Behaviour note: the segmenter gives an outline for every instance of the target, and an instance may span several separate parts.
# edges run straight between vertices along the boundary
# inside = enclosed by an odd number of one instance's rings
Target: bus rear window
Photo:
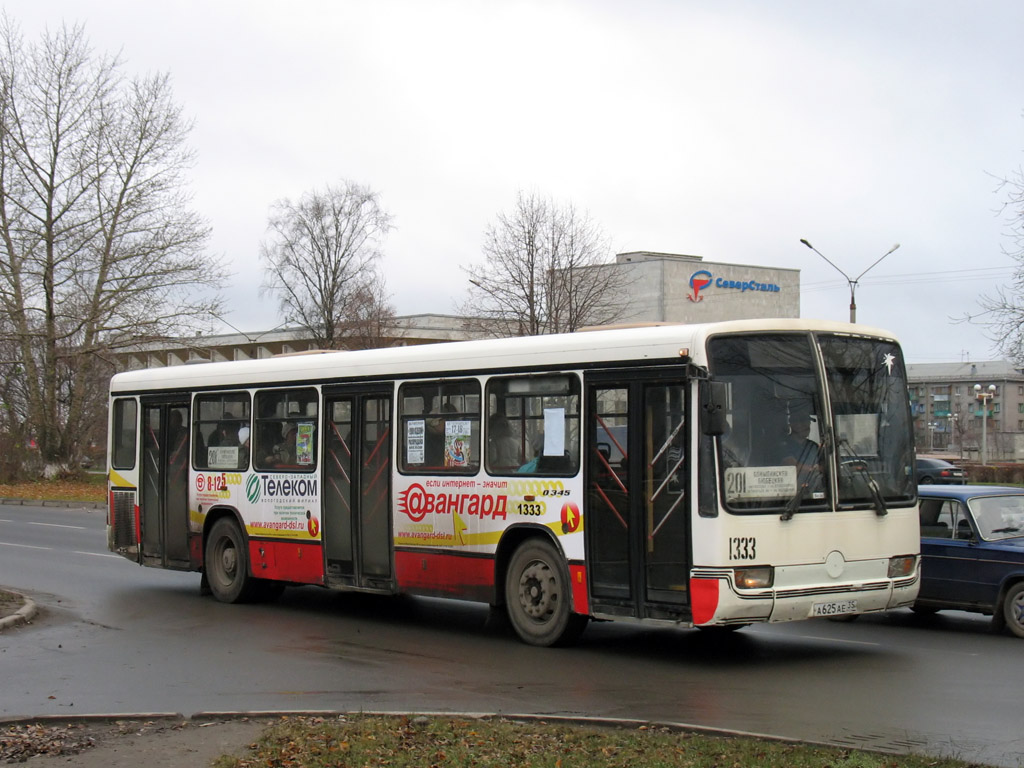
[[[134,399],[119,399],[114,401],[113,408],[113,424],[111,465],[115,469],[125,470],[134,468],[136,453],[136,436],[137,404]]]

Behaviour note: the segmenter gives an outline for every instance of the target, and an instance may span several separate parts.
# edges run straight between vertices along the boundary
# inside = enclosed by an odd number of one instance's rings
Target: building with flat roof
[[[983,433],[986,440],[988,461],[1024,461],[1024,370],[1005,360],[979,362],[907,364],[909,393],[913,413],[918,453],[943,453],[974,460],[979,459]],[[983,401],[976,396],[975,385],[980,385],[983,393],[992,395]]]
[[[710,262],[697,256],[638,251],[618,254],[614,263],[597,267],[622,273],[615,281],[624,291],[626,312],[619,320],[624,323],[645,323],[664,322],[697,323],[764,317],[799,318],[799,270]],[[215,361],[249,359],[310,351],[315,344],[299,329],[279,327],[270,330],[219,334],[144,342],[121,352],[121,367],[131,369],[183,364],[196,361]],[[436,314],[397,316],[395,326],[386,333],[386,345],[407,345],[482,338],[479,319],[469,322],[459,316]]]
[[[697,323],[766,317],[795,318],[800,317],[800,271],[796,269],[745,265],[706,261],[698,256],[639,251],[617,254],[615,265],[623,274],[622,282],[629,294],[629,312],[622,322],[670,322]]]

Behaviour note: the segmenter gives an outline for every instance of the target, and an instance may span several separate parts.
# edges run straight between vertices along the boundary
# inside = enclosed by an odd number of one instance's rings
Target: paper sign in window
[[[444,462],[446,467],[466,467],[469,463],[470,455],[471,422],[467,420],[458,420],[456,421],[447,421],[445,425],[445,457]]]
[[[408,421],[406,427],[406,464],[423,464],[425,461],[425,420],[420,419]]]
[[[545,428],[544,437],[543,456],[563,456],[565,449],[565,408],[544,408],[544,424]]]

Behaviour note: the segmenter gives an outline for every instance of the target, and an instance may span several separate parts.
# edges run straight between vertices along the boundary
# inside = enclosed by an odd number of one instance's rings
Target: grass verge
[[[750,766],[788,768],[962,768],[970,764],[955,760],[827,748],[741,737],[714,736],[659,727],[619,728],[492,719],[427,717],[344,716],[339,718],[289,717],[268,729],[245,756],[222,756],[213,762],[213,768],[254,768],[352,766],[402,768],[568,768],[575,765],[590,768],[661,768],[666,767],[737,768]]]
[[[48,480],[11,484],[0,484],[0,498],[38,500],[43,501],[48,500],[94,502],[103,503],[106,498],[106,476],[102,474],[86,474],[78,478]]]

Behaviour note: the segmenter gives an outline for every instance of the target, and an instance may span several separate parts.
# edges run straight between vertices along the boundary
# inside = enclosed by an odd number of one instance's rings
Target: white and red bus
[[[536,646],[571,642],[591,618],[703,627],[727,627],[884,610],[913,603],[919,582],[919,538],[911,421],[904,363],[898,341],[886,332],[855,325],[797,320],[760,320],[605,330],[570,334],[289,356],[130,371],[113,376],[110,388],[108,548],[144,566],[203,572],[202,586],[225,603],[276,596],[285,585],[317,585],[332,589],[451,597],[503,606],[520,638]]]

